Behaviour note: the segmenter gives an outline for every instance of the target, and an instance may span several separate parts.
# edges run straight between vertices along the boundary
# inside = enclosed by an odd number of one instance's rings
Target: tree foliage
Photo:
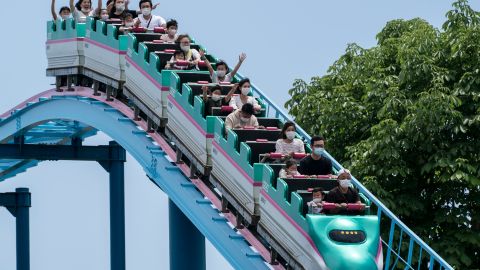
[[[480,49],[480,13],[471,9],[467,0],[458,0],[447,14],[442,29],[437,29],[422,19],[389,21],[377,36],[378,45],[365,50],[356,44],[348,44],[345,53],[329,69],[325,76],[312,78],[310,83],[297,79],[290,91],[291,99],[286,106],[299,124],[312,134],[323,134],[327,139],[327,148],[339,161],[350,167],[355,175],[397,215],[450,263],[462,269],[480,266]]]

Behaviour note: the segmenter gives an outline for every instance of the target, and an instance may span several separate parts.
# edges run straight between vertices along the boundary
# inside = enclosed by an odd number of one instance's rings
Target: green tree
[[[290,91],[291,99],[284,105],[309,134],[322,134],[328,139],[327,148],[340,162],[351,168],[354,174],[399,217],[450,263],[460,269],[480,266],[480,61],[480,13],[471,9],[467,0],[460,0],[453,3],[453,9],[446,14],[446,21],[440,31],[422,19],[389,21],[377,36],[378,43],[374,48],[365,49],[355,44],[348,44],[345,53],[329,69],[325,76],[312,78],[310,83],[297,79]]]

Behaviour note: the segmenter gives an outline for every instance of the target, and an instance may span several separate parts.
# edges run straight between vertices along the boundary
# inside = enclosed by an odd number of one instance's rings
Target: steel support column
[[[173,201],[169,200],[169,233],[170,241],[169,245],[170,249],[170,269],[173,270],[185,269],[192,270],[206,270],[205,245],[205,238],[192,222],[185,216],[181,210],[177,207]]]
[[[30,260],[29,237],[29,209],[31,206],[31,195],[28,188],[17,188],[16,192],[4,193],[0,193],[0,206],[6,207],[13,216],[16,217],[16,258],[17,270],[30,270]]]

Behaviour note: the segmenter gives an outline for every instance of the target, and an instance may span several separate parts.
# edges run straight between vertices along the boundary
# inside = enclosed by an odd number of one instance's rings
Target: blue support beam
[[[169,199],[169,225],[170,269],[173,270],[183,269],[202,270],[206,270],[205,238],[197,228],[185,215],[177,206],[174,202]]]
[[[125,149],[115,142],[110,142],[108,146],[82,146],[80,140],[74,138],[71,145],[45,145],[25,144],[23,136],[15,137],[14,144],[0,144],[0,159],[37,160],[64,160],[87,161],[96,161],[109,173],[110,203],[110,228],[111,270],[126,270],[125,233],[125,211],[124,188],[124,163],[126,160],[126,153]],[[15,208],[15,213],[9,208],[13,215],[17,217],[17,263],[19,258],[28,258],[28,245],[29,241],[28,226],[28,208]],[[29,266],[22,260],[18,269],[23,270],[27,270]],[[20,194],[24,194],[25,190],[19,190]],[[0,206],[2,201],[0,196]],[[26,244],[27,249],[23,248]]]
[[[0,206],[6,207],[13,216],[16,217],[16,258],[17,270],[30,270],[30,260],[29,237],[29,209],[31,206],[31,195],[28,188],[17,188],[16,192],[0,193]]]

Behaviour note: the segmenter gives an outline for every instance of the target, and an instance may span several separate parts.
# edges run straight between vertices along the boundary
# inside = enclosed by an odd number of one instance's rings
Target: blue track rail
[[[242,236],[228,224],[226,219],[222,215],[202,193],[197,190],[195,186],[168,157],[164,151],[134,122],[116,109],[103,102],[80,96],[59,96],[50,98],[42,98],[37,102],[28,104],[25,108],[16,111],[10,116],[0,121],[0,142],[13,142],[15,136],[22,135],[28,136],[28,140],[35,141],[36,136],[44,136],[49,129],[52,136],[43,140],[52,140],[58,143],[66,142],[71,136],[76,135],[83,137],[94,135],[97,130],[105,133],[127,150],[141,165],[151,180],[165,192],[169,197],[196,226],[202,233],[231,264],[235,269],[269,269],[268,265],[257,252],[253,251]],[[10,171],[10,175],[5,175],[3,179],[24,171],[26,167],[36,166],[36,162],[32,161]],[[13,164],[4,163],[4,169],[13,169],[7,167]],[[72,124],[74,128],[67,129],[68,124]],[[44,132],[34,132],[40,129]],[[58,127],[63,123],[63,128]]]

